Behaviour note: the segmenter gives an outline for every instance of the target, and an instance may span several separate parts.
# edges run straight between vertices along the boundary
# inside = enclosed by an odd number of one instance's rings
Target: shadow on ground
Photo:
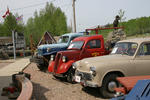
[[[39,84],[32,82],[33,86],[33,92],[31,100],[47,100],[44,94],[45,93],[50,90],[44,87]]]
[[[83,87],[82,90],[90,95],[100,98],[103,98],[101,94],[100,93],[99,88],[95,88],[87,87]]]

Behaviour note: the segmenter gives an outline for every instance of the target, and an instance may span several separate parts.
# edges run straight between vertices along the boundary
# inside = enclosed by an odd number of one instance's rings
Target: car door
[[[104,48],[102,48],[102,44],[100,39],[94,39],[89,41],[88,41],[85,47],[85,49],[83,53],[82,54],[82,58],[92,57],[99,56],[103,55],[104,51]]]
[[[142,43],[140,47],[137,55],[135,59],[136,73],[136,75],[150,75],[150,43],[146,42],[148,43]]]

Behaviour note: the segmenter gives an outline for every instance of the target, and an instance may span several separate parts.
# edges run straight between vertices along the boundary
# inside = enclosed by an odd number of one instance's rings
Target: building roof
[[[45,32],[43,36],[40,41],[39,40],[38,46],[42,44],[49,44],[56,43],[56,41],[53,36],[52,36],[50,32]]]
[[[3,45],[7,43],[12,43],[12,37],[0,37],[0,45]]]

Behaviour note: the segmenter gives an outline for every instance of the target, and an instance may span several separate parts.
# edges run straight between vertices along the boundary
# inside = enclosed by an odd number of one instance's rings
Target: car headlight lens
[[[96,68],[94,67],[90,67],[90,73],[94,76],[96,76]]]
[[[51,55],[51,56],[50,60],[53,61],[55,60],[55,55]]]
[[[67,57],[65,56],[63,56],[62,59],[63,62],[67,62]]]
[[[72,66],[73,69],[76,69],[77,66],[76,63],[73,63]]]
[[[47,52],[50,52],[50,49],[52,48],[47,48]]]

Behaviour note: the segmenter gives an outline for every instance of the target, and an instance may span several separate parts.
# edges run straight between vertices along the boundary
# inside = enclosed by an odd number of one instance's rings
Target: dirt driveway
[[[51,74],[39,71],[34,63],[32,63],[23,71],[31,74],[31,80],[33,84],[34,91],[33,92],[32,100],[105,100],[103,99],[102,99],[98,92],[98,89],[93,88],[85,89],[79,84],[73,84],[67,83],[64,79],[62,80],[55,79]]]

